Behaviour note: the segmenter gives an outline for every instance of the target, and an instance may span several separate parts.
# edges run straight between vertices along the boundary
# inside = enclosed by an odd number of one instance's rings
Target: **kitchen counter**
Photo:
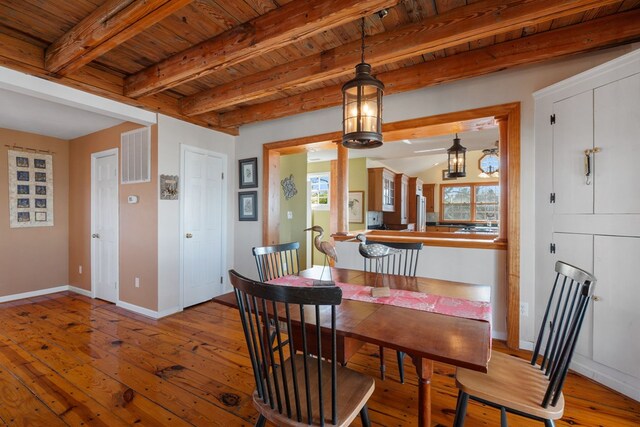
[[[486,232],[428,232],[381,230],[365,230],[361,231],[352,231],[347,234],[336,234],[332,235],[335,241],[345,241],[354,240],[356,235],[361,233],[366,235],[368,239],[380,241],[399,242],[421,242],[426,246],[434,246],[457,247],[483,249],[493,249],[506,250],[508,243],[501,241],[497,241],[497,234]]]

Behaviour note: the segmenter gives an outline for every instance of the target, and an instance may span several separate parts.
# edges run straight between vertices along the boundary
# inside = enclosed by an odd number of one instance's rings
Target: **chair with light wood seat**
[[[300,271],[299,260],[299,242],[291,242],[280,244],[253,248],[252,252],[255,258],[257,268],[260,281],[264,282],[288,275],[292,275],[296,274]]]
[[[463,426],[469,398],[501,410],[501,426],[507,427],[507,412],[544,422],[546,426],[554,426],[554,421],[562,417],[564,409],[564,401],[562,390],[583,321],[596,281],[595,277],[589,273],[571,265],[558,261],[555,266],[556,276],[532,357],[530,361],[492,351],[487,374],[460,368],[456,372],[456,383],[459,390],[454,426],[459,427]]]
[[[256,384],[253,399],[254,406],[261,414],[255,426],[264,426],[267,420],[279,426],[323,425],[330,426],[348,426],[359,414],[363,425],[370,426],[366,404],[374,390],[375,382],[372,378],[341,366],[336,359],[336,307],[342,302],[342,290],[338,287],[300,287],[269,284],[250,280],[231,270],[229,274],[234,290]],[[319,351],[315,354],[322,354],[323,336],[330,335],[329,346],[330,359],[312,356],[309,348],[312,343]],[[301,343],[294,343],[295,338],[291,336],[285,338],[280,327],[282,321],[290,331],[294,323],[302,332]],[[275,324],[277,348],[269,346],[268,329]],[[300,354],[295,354],[294,348],[301,350]]]
[[[423,246],[423,242],[396,242],[376,241],[367,239],[365,244],[379,244],[400,250],[399,252],[386,257],[374,259],[368,258],[364,258],[364,270],[367,272],[374,272],[378,274],[386,274],[401,275],[409,277],[416,277],[419,255]],[[404,384],[404,359],[406,355],[404,352],[398,351],[396,352],[399,371],[400,382]],[[384,349],[381,345],[379,348],[380,358],[380,367],[381,379],[385,380],[385,370],[386,372],[384,353]]]

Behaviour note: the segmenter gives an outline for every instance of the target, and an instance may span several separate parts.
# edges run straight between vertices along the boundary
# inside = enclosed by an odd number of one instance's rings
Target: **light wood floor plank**
[[[128,425],[137,424],[154,426],[209,425],[251,425],[257,419],[250,397],[254,384],[237,311],[213,303],[205,303],[164,319],[154,320],[127,311],[108,303],[67,292],[0,304],[0,425]],[[565,387],[567,406],[564,417],[556,426],[640,426],[640,404],[576,374],[570,374]],[[406,385],[399,384],[394,351],[387,350],[387,381],[376,380],[376,389],[369,403],[371,420],[375,426],[412,426],[417,424],[417,377],[409,359],[405,360]],[[453,377],[455,368],[436,362],[432,390],[433,425],[448,426],[452,425],[457,393]],[[379,379],[378,348],[366,344],[349,362],[349,367]],[[499,411],[470,402],[466,427],[499,425]],[[537,422],[509,415],[511,426],[540,426]],[[501,342],[494,342],[496,351],[509,352]],[[528,352],[514,352],[525,358]]]

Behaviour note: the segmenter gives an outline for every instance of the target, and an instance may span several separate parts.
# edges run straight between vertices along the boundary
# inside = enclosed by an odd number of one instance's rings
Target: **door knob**
[[[592,299],[594,302],[601,301],[601,297],[594,295],[593,294]]]
[[[101,236],[97,233],[93,233],[95,234],[92,234],[92,238],[98,238]]]
[[[190,239],[191,238],[193,237],[192,233],[186,233],[186,238]]]

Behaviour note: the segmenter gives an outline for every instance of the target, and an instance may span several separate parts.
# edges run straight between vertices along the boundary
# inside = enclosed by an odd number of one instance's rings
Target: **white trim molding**
[[[12,295],[0,296],[0,303],[8,302],[17,300],[30,298],[70,290],[68,285],[62,285],[56,287],[38,290],[21,293]]]
[[[182,311],[182,308],[176,306],[162,311],[160,312],[136,305],[119,300],[116,304],[117,306],[144,316],[154,319],[158,319]]]
[[[68,288],[69,291],[85,296],[91,298],[93,298],[91,290],[88,290],[69,285]]]

